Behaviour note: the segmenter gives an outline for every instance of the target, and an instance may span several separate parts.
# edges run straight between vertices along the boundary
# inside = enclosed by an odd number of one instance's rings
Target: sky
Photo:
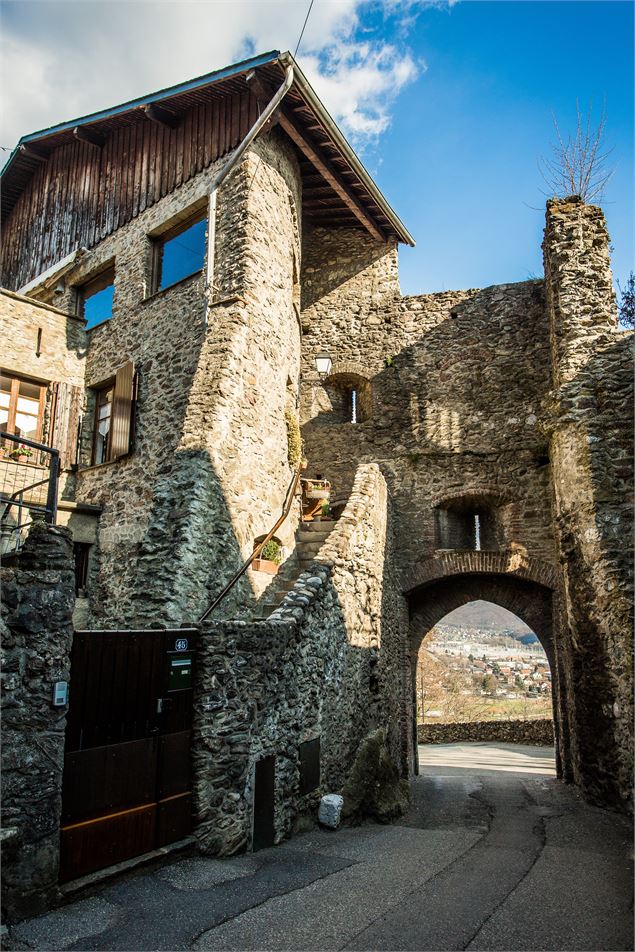
[[[400,251],[401,292],[412,294],[525,280],[542,275],[541,244],[546,186],[540,174],[539,157],[549,155],[554,136],[553,114],[562,130],[574,129],[577,100],[584,111],[592,101],[594,117],[606,107],[606,137],[615,171],[602,203],[612,239],[615,276],[624,284],[634,261],[633,202],[633,3],[600,2],[512,0],[435,2],[420,0],[314,0],[298,54],[300,65],[418,244]],[[4,161],[21,135],[145,94],[270,49],[295,50],[311,0],[73,0],[1,0],[3,110],[0,139]]]

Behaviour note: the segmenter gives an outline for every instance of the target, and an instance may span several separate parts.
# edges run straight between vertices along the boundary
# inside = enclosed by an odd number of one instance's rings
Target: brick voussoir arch
[[[430,508],[442,507],[446,504],[450,504],[462,500],[476,498],[489,498],[496,501],[498,505],[503,505],[511,501],[509,489],[502,489],[498,486],[475,483],[465,485],[453,492],[446,492],[437,495],[430,500]]]
[[[483,576],[473,575],[460,575],[437,580],[428,587],[420,588],[410,599],[410,649],[416,656],[421,641],[444,617],[457,608],[478,600],[490,602],[508,610],[527,624],[538,636],[552,661],[553,630],[552,625],[552,591],[544,586],[514,576],[492,575]]]
[[[358,378],[370,382],[375,375],[373,371],[367,366],[355,361],[335,361],[332,366],[326,379],[326,383],[332,377],[348,378]]]
[[[554,591],[557,586],[557,575],[555,566],[551,564],[529,556],[524,552],[515,550],[499,552],[478,550],[450,550],[438,552],[432,557],[417,563],[404,578],[403,593],[408,595],[420,588],[442,579],[463,575],[497,575],[521,579],[533,582]]]

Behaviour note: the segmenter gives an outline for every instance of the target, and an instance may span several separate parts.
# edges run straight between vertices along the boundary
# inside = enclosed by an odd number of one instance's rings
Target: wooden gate
[[[191,831],[191,790],[190,753],[193,663],[196,629],[128,631],[76,631],[71,656],[70,702],[67,720],[62,806],[60,881],[65,882],[183,838]]]

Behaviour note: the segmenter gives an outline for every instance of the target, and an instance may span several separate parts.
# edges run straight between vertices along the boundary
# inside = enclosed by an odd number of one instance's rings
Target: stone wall
[[[84,371],[87,340],[83,319],[60,309],[2,289],[0,293],[0,313],[6,347],[3,357],[3,369],[17,375],[24,375],[47,383],[61,381],[80,386],[84,385]]]
[[[573,778],[592,799],[619,806],[627,805],[631,795],[633,755],[632,622],[633,587],[632,550],[627,540],[632,540],[633,458],[633,430],[632,333],[618,331],[608,249],[608,236],[602,212],[575,199],[548,202],[544,248],[555,384],[545,426],[550,435],[556,536],[562,571],[565,615],[564,646]]]
[[[63,383],[83,390],[87,341],[83,318],[54,306],[30,299],[0,288],[0,317],[5,345],[2,360],[3,371],[11,375],[22,376],[46,385]],[[0,462],[0,485],[5,484],[12,492],[21,487],[31,485],[47,475],[35,459],[30,466]],[[51,446],[51,436],[54,396],[49,385],[46,397],[41,442]],[[75,475],[67,469],[63,469],[60,479],[59,501],[62,506],[74,499]],[[69,520],[68,510],[63,509],[59,520],[65,522]]]
[[[359,470],[349,503],[317,560],[304,572],[274,614],[265,622],[210,622],[204,626],[198,669],[194,743],[195,799],[199,820],[198,835],[203,850],[226,855],[247,847],[251,838],[253,779],[256,761],[270,754],[276,755],[276,839],[288,835],[300,813],[315,809],[320,794],[342,786],[361,740],[373,727],[386,726],[394,761],[408,763],[403,701],[406,615],[392,568],[393,553],[386,485],[376,467],[362,466]],[[321,782],[317,790],[299,797],[299,743],[317,737],[321,738]]]
[[[394,506],[400,540],[400,566],[405,569],[442,547],[440,512],[462,506],[492,510],[496,528],[487,547],[505,548],[522,547],[532,556],[553,561],[554,553],[549,502],[549,465],[546,440],[539,428],[540,405],[550,386],[548,328],[541,280],[481,289],[400,298],[390,249],[380,256],[369,241],[340,232],[339,242],[348,249],[334,269],[332,243],[321,232],[305,236],[305,308],[303,312],[303,428],[311,474],[322,473],[333,481],[335,498],[345,497],[358,461],[378,462],[386,479]],[[334,360],[333,374],[355,372],[369,380],[372,391],[372,413],[361,423],[340,423],[332,411],[326,390],[313,369],[315,353],[326,347]]]
[[[482,721],[454,723],[426,723],[418,725],[418,741],[422,744],[474,743],[495,742],[513,744],[523,744],[549,746],[554,746],[554,728],[552,719]]]
[[[59,835],[66,707],[52,707],[54,681],[69,680],[73,630],[71,620],[74,602],[74,573],[69,530],[35,523],[21,553],[2,569],[2,773],[3,777],[2,824],[4,835],[9,837],[3,850],[2,888],[5,914],[17,918],[34,914],[47,906],[56,894],[59,860]]]
[[[279,514],[292,474],[288,461],[284,410],[296,408],[299,366],[300,330],[295,307],[300,260],[298,209],[301,203],[299,170],[293,149],[275,132],[257,141],[220,191],[217,223],[214,298],[210,309],[201,271],[163,291],[151,293],[152,234],[206,204],[210,184],[223,162],[216,163],[108,237],[83,258],[68,277],[68,288],[58,303],[72,310],[77,288],[114,260],[115,288],[112,319],[89,331],[85,378],[87,389],[81,465],[77,478],[77,502],[101,508],[97,556],[91,566],[89,627],[177,624],[195,619],[252,550],[254,539],[268,531]],[[127,457],[99,466],[90,466],[94,416],[94,388],[107,383],[126,360],[133,360],[138,376],[134,450]],[[254,603],[263,588],[263,576],[250,571],[223,608],[230,616]],[[291,555],[299,508],[286,523],[281,540]]]

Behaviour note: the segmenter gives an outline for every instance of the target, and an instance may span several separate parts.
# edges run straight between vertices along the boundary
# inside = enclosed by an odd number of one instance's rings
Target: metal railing
[[[26,536],[26,531],[37,515],[49,524],[56,524],[60,462],[59,451],[44,444],[5,432],[0,432],[0,445],[6,453],[0,459],[0,528],[3,540],[3,554],[20,549]],[[29,466],[30,456],[25,455],[26,463],[18,461],[20,448],[36,451],[39,462]],[[5,542],[11,535],[14,539],[14,544],[7,547]],[[15,444],[15,448],[6,454],[7,444]],[[43,477],[30,482],[35,475]]]
[[[257,544],[249,557],[216,597],[198,620],[197,624],[204,622],[230,592],[252,563],[258,557],[265,546],[273,537],[278,529],[289,515],[300,479],[302,470],[298,468],[289,486],[281,514],[274,526],[264,538]]]

